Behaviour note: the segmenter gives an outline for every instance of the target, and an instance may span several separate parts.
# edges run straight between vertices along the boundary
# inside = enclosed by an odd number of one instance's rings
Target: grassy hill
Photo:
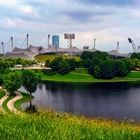
[[[122,122],[121,123],[113,121],[97,119],[88,119],[81,117],[76,116],[72,116],[65,114],[59,114],[52,111],[47,112],[30,115],[28,114],[22,114],[18,115],[12,114],[0,114],[0,139],[3,140],[18,140],[22,139],[31,140],[81,140],[113,140],[139,140],[140,136],[140,126],[138,125],[131,124]]]
[[[133,71],[127,75],[128,76],[122,78],[120,77],[116,77],[112,79],[109,80],[99,79],[94,78],[92,75],[89,75],[87,70],[85,69],[77,69],[73,71],[68,74],[64,75],[57,74],[53,75],[44,75],[42,72],[41,75],[43,81],[48,81],[63,82],[87,82],[85,83],[90,82],[88,83],[95,82],[93,83],[100,82],[127,82],[140,81],[140,72],[137,72]]]
[[[40,54],[35,56],[36,61],[42,63],[46,61],[47,60],[51,61],[57,57],[63,57],[64,59],[71,58],[75,58],[76,60],[80,60],[80,57],[74,56],[64,55],[60,55],[46,54]]]

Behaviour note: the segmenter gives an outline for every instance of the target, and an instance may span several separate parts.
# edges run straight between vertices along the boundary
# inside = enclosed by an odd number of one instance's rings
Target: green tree
[[[3,85],[3,76],[4,75],[0,74],[0,85]]]
[[[59,65],[58,69],[58,73],[64,75],[70,72],[70,66],[68,62],[64,60],[60,62]]]
[[[94,76],[97,78],[101,78],[101,67],[98,65],[97,64],[94,68]]]
[[[11,95],[15,95],[15,91],[21,87],[21,76],[19,72],[11,72],[4,75],[4,86],[6,89],[10,94]]]
[[[129,72],[128,68],[126,64],[123,60],[116,60],[115,62],[114,75],[117,76],[122,77],[126,76]]]
[[[24,70],[22,73],[22,77],[21,75],[22,79],[22,84],[25,88],[30,94],[31,96],[32,94],[32,93],[36,91],[37,87],[38,84],[40,80],[40,76],[34,72],[30,70]]]
[[[66,60],[69,64],[71,70],[75,70],[76,67],[78,67],[78,61],[77,63],[76,59],[72,58],[73,59],[66,59],[65,62]]]
[[[109,60],[102,61],[100,62],[101,72],[101,78],[106,79],[112,79],[114,75],[113,70],[113,65],[112,61],[108,59]]]
[[[52,68],[53,71],[58,71],[59,67],[59,63],[64,60],[63,59],[62,57],[58,57],[56,58],[49,63],[49,67]]]
[[[140,59],[140,53],[133,53],[130,58],[132,59],[133,58]]]

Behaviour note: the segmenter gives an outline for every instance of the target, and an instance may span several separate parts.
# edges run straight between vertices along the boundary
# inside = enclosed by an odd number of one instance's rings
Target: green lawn
[[[63,82],[86,82],[84,83],[89,82],[89,83],[93,82],[95,83],[98,82],[123,82],[127,81],[125,82],[134,81],[140,81],[140,72],[132,72],[129,74],[128,75],[128,76],[122,78],[118,77],[113,78],[115,79],[107,80],[101,79],[97,79],[92,76],[88,74],[87,70],[83,69],[76,69],[76,70],[69,73],[69,74],[62,76],[64,75],[56,74],[51,76],[49,75],[44,75],[42,72],[41,77],[43,81],[48,81]]]
[[[0,100],[5,94],[5,92],[4,91],[0,89]]]
[[[121,123],[113,121],[97,119],[88,119],[81,117],[74,116],[65,114],[60,114],[53,112],[46,112],[42,113],[39,113],[31,115],[27,114],[18,115],[10,114],[0,114],[0,139],[3,140],[139,140],[140,136],[140,126],[135,124],[123,123],[124,122]]]
[[[32,96],[31,98],[28,94],[24,93],[20,93],[23,95],[23,98],[19,100],[17,100],[14,104],[14,106],[17,110],[22,111],[21,106],[23,103],[30,101],[34,98]]]
[[[10,112],[9,107],[8,109],[7,104],[13,97],[14,99],[14,96],[10,96],[3,102],[2,107],[6,112]]]

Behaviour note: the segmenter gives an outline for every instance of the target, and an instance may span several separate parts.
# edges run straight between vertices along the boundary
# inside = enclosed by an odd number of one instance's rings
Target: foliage
[[[58,57],[54,59],[54,60],[50,62],[49,67],[53,69],[51,70],[54,71],[55,73],[55,71],[59,73],[60,74],[64,75],[70,72],[70,71],[75,69],[76,65],[76,61],[73,59],[63,59],[62,57]]]
[[[124,61],[120,60],[116,60],[115,63],[114,75],[117,76],[122,77],[126,76],[129,72],[129,68],[128,70],[127,65]]]
[[[140,136],[140,127],[139,125],[126,123],[107,120],[97,119],[89,119],[82,117],[81,117],[65,114],[56,113],[52,111],[47,111],[49,112],[44,112],[33,114],[24,114],[20,115],[8,114],[1,114],[0,117],[0,131],[1,139],[4,140],[12,140],[10,139],[17,140],[23,139],[32,140],[59,140],[57,139],[64,140],[77,140],[81,139],[86,140],[109,140],[139,140]]]
[[[127,75],[130,71],[136,67],[136,59],[135,61],[130,59],[121,59],[117,60],[111,59],[107,53],[103,52],[95,51],[97,52],[83,52],[81,56],[82,61],[83,60],[85,68],[87,68],[89,73],[97,78],[107,79],[111,79],[115,76],[119,76],[122,77]]]
[[[95,66],[93,72],[94,70],[94,76],[97,78],[101,78],[101,67],[98,65]]]
[[[79,67],[79,63],[76,59],[72,58],[70,59],[65,59],[65,61],[69,63],[70,69],[71,70],[75,70],[75,68]]]
[[[3,76],[4,75],[0,74],[0,85],[3,85]]]
[[[47,69],[49,70],[44,69],[42,70],[43,74],[48,75],[55,75],[57,73],[55,71],[51,70]]]
[[[140,53],[132,53],[131,55],[131,59],[135,58],[140,60]]]
[[[0,58],[0,72],[2,75],[5,71],[5,70],[15,66],[15,65],[20,64],[24,66],[29,66],[35,64],[36,62],[32,60],[26,60],[19,58],[11,58],[3,59],[5,58]]]
[[[38,83],[39,83],[40,79],[39,75],[34,72],[30,70],[23,70],[21,78],[22,80],[22,84],[25,88],[30,94],[30,95],[34,92],[36,91]]]
[[[62,57],[64,59],[69,59],[69,55],[53,54],[40,54],[35,56],[36,61],[41,63],[49,62],[49,63],[54,60],[54,59],[58,57]],[[73,58],[77,60],[78,62],[80,59],[80,57],[76,56],[71,56],[71,58]],[[48,63],[46,63],[46,64],[47,64]]]
[[[21,76],[19,72],[17,71],[15,72],[11,72],[4,75],[4,86],[6,89],[10,94],[10,95],[14,95],[15,93],[14,92],[21,87]]]
[[[58,73],[64,75],[70,72],[70,68],[71,68],[69,63],[67,61],[63,60],[61,61],[60,61],[58,69]]]
[[[49,65],[50,69],[51,67],[53,71],[58,71],[59,67],[59,63],[64,60],[63,59],[62,57],[58,57],[56,58],[52,61],[51,62]]]

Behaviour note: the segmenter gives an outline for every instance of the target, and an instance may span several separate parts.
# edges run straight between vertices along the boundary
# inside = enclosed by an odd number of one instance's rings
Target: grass
[[[127,82],[136,81],[140,81],[140,72],[137,72],[133,71],[125,77],[116,77],[112,79],[109,80],[99,79],[94,78],[92,75],[89,75],[86,69],[77,69],[73,71],[68,74],[64,75],[64,76],[59,74],[51,75],[44,75],[42,72],[41,75],[42,81],[47,81],[62,82],[77,82],[90,83],[105,82]]]
[[[70,57],[69,55],[57,55],[49,54],[51,55],[47,54],[48,55],[44,54],[40,54],[35,56],[36,61],[41,63],[46,61],[47,60],[51,61],[57,57],[63,57],[65,59],[71,58]],[[73,58],[77,59],[75,60],[80,60],[80,57],[74,56],[70,56]]]
[[[0,89],[0,99],[5,96],[5,92],[4,91]]]
[[[66,114],[59,114],[52,111],[41,113],[31,115],[27,114],[18,115],[12,114],[0,114],[0,139],[3,140],[10,140],[12,139],[17,140],[21,139],[32,140],[139,140],[140,136],[140,126],[135,124],[123,123],[124,122],[119,123],[114,121],[107,120],[93,119],[89,119],[82,117],[74,116]]]
[[[14,103],[14,106],[17,110],[22,111],[21,107],[21,103],[22,104],[26,102],[30,101],[34,98],[25,93],[21,93],[23,97],[22,99],[18,100]]]
[[[10,96],[3,102],[2,107],[6,112],[10,112],[9,107],[8,109],[7,104],[13,97],[14,99],[14,96]]]

